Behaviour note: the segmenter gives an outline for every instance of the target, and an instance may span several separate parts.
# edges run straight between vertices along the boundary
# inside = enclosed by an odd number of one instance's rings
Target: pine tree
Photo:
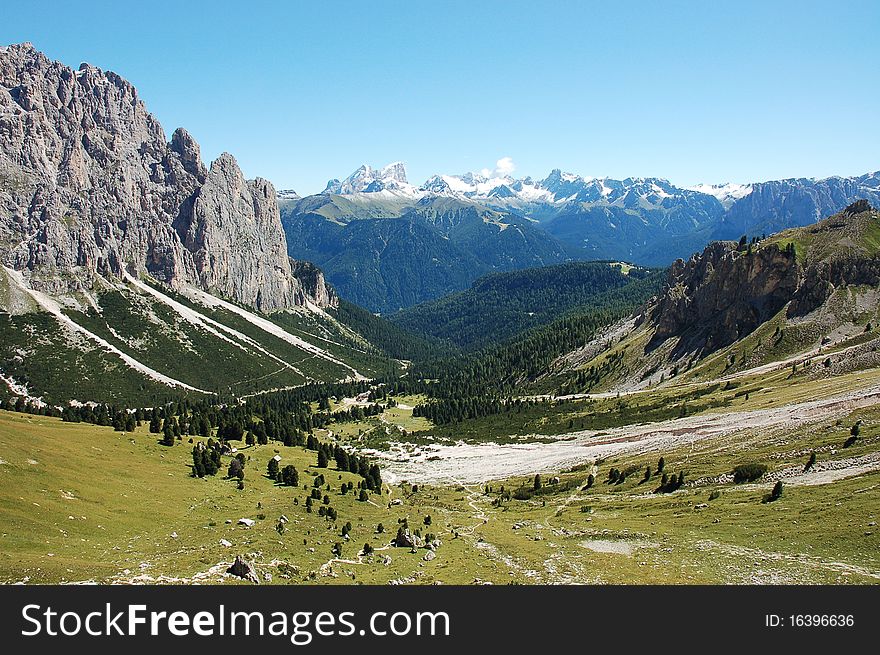
[[[816,456],[815,452],[812,452],[808,461],[804,468],[803,472],[807,472],[813,468],[816,462]]]
[[[194,447],[192,451],[193,463],[193,475],[196,477],[203,478],[206,474],[202,449],[198,447]]]
[[[284,486],[298,486],[299,479],[297,469],[292,465],[286,465],[281,471],[281,481]]]
[[[779,479],[774,486],[769,498],[770,501],[774,501],[780,498],[783,492],[783,482]]]
[[[240,461],[236,458],[233,458],[230,462],[227,472],[227,478],[243,478],[244,471]]]
[[[162,444],[166,446],[173,446],[175,442],[175,437],[173,429],[167,420],[163,429],[163,435]]]

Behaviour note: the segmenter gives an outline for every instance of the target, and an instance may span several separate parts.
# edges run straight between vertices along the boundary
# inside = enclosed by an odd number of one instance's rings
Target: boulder
[[[254,566],[253,563],[246,561],[239,555],[237,555],[233,563],[226,571],[227,574],[233,575],[257,584],[260,582]]]

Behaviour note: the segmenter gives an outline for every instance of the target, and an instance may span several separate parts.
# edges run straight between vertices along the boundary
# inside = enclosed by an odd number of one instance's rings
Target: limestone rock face
[[[775,314],[791,299],[798,287],[802,271],[793,256],[776,248],[763,248],[750,252],[739,248],[735,242],[713,242],[700,254],[694,256],[687,262],[678,259],[670,269],[664,291],[651,310],[651,316],[656,326],[655,339],[661,341],[669,337],[683,335],[689,331],[705,339],[705,347],[711,351],[726,346],[749,333]]]
[[[264,311],[271,311],[304,304],[306,300],[324,307],[335,297],[328,288],[315,288],[315,275],[306,280],[311,292],[295,277],[288,257],[273,186],[265,180],[246,181],[232,155],[223,154],[206,171],[197,142],[183,128],[175,131],[169,144],[161,125],[146,109],[133,85],[117,75],[83,63],[77,71],[47,58],[27,43],[0,48],[0,261],[21,273],[33,288],[57,295],[94,288],[101,277],[118,276],[125,270],[133,274],[148,274],[171,286],[187,283]]]
[[[685,262],[679,259],[671,266],[663,291],[644,308],[637,321],[650,321],[655,328],[652,347],[671,337],[680,337],[686,341],[685,350],[703,349],[710,352],[726,346],[747,335],[787,306],[786,317],[802,317],[824,305],[836,290],[850,286],[877,287],[880,283],[880,255],[872,235],[880,216],[866,200],[859,200],[842,211],[816,224],[783,233],[801,244],[802,256],[789,247],[781,248],[779,243],[759,244],[753,247],[732,242],[714,242]]]

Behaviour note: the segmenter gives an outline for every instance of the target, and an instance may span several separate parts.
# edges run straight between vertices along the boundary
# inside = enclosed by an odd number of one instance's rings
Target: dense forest
[[[456,349],[436,339],[419,336],[359,306],[341,299],[337,308],[328,310],[337,320],[351,328],[390,357],[401,360],[420,361],[440,358],[452,354]]]
[[[546,325],[575,309],[599,306],[605,292],[625,287],[646,279],[656,279],[659,287],[658,270],[631,268],[625,274],[622,266],[606,262],[572,262],[559,265],[486,275],[474,282],[470,289],[400,311],[388,317],[391,322],[412,333],[445,341],[468,351],[489,347],[530,329]]]
[[[436,423],[441,424],[502,412],[513,406],[502,401],[521,391],[548,371],[550,364],[558,357],[584,344],[602,328],[630,314],[658,289],[659,275],[653,274],[623,287],[595,295],[589,305],[577,309],[545,326],[527,331],[511,340],[485,349],[476,354],[422,364],[413,371],[413,376],[435,382],[425,387],[430,401],[415,408],[414,414],[427,417]]]

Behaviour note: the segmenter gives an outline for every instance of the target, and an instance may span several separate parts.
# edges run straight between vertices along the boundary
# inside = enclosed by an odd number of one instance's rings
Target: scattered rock
[[[231,547],[232,545],[232,543],[225,539],[222,539],[219,541],[220,545],[221,545],[225,547]]]
[[[237,521],[239,525],[243,525],[247,527],[252,527],[255,523],[256,522],[252,519],[245,518],[241,518]]]

